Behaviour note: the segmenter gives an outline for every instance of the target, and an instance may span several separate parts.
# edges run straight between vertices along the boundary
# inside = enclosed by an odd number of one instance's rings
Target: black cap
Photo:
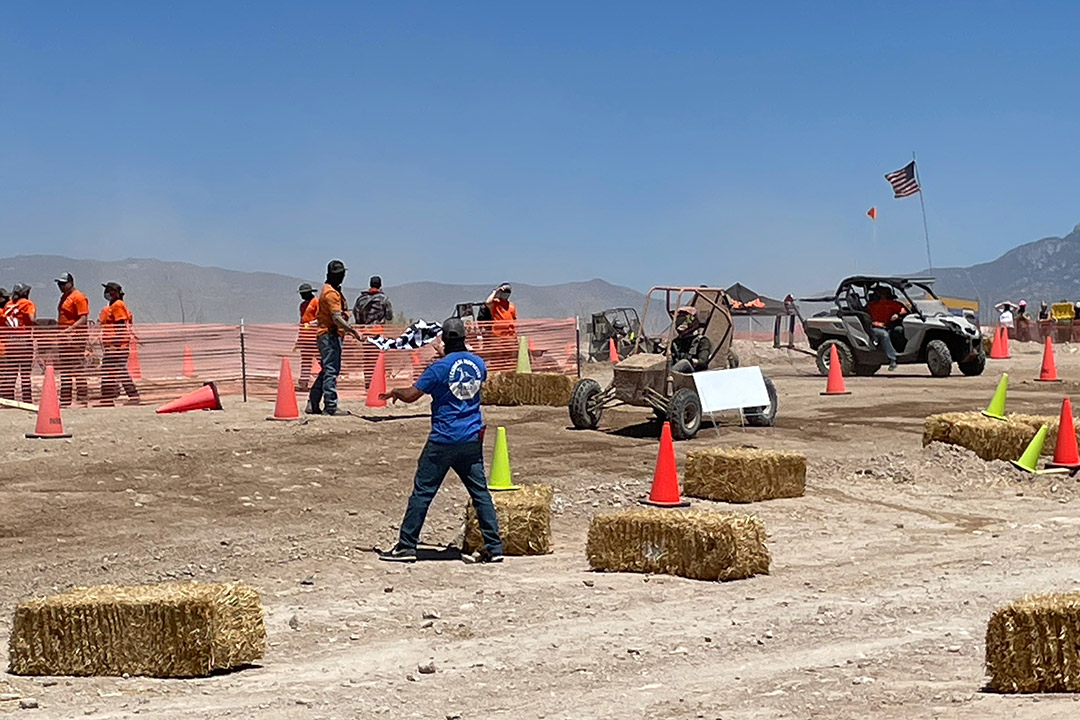
[[[459,318],[450,318],[445,320],[441,327],[442,335],[444,343],[448,342],[461,341],[465,341],[465,327],[463,321]]]
[[[382,285],[382,281],[381,277],[377,275],[372,275],[369,281],[370,287],[375,288],[380,288],[381,290]]]
[[[73,277],[70,272],[65,272],[56,278],[55,281],[60,284],[65,283],[73,283]]]
[[[330,274],[342,273],[347,271],[347,269],[343,262],[339,260],[333,260],[328,263],[327,269],[327,273]]]
[[[298,293],[302,295],[310,293],[313,294],[314,290],[311,284],[307,283],[302,283],[298,288]]]
[[[117,292],[123,292],[122,287],[119,283],[113,282],[107,282],[101,286],[107,290],[113,290]]]

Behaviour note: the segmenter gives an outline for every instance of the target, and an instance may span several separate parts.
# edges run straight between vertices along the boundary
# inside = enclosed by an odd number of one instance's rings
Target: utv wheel
[[[701,424],[701,404],[698,394],[693,390],[686,388],[681,388],[675,392],[669,403],[667,416],[670,423],[673,438],[677,440],[691,439],[697,434]]]
[[[854,371],[855,375],[860,376],[873,376],[881,367],[881,365],[875,364],[855,364]]]
[[[828,376],[829,372],[830,348],[836,347],[841,366],[842,373],[846,376],[852,375],[855,367],[852,352],[849,346],[844,342],[839,340],[831,339],[824,342],[820,345],[817,352],[816,361],[819,372],[822,376]]]
[[[952,356],[946,343],[942,340],[932,340],[927,343],[926,357],[927,365],[933,377],[949,377],[952,367]]]
[[[978,376],[982,374],[985,368],[987,359],[985,353],[981,351],[981,346],[980,350],[973,360],[958,363],[958,367],[965,376]]]
[[[602,407],[591,411],[589,407],[594,398],[601,393],[601,386],[594,380],[586,378],[578,381],[574,386],[569,404],[569,413],[572,424],[577,429],[594,429],[598,426],[602,413]]]
[[[763,427],[770,427],[774,425],[778,404],[778,396],[773,382],[767,378],[763,378],[765,383],[769,398],[769,404],[765,406],[743,409],[743,415],[745,423],[750,426]]]
[[[740,367],[740,360],[738,356],[734,350],[729,350],[727,360],[727,368],[732,369]]]

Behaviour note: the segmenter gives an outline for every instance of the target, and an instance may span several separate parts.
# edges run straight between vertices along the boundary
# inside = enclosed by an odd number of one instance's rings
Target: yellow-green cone
[[[1038,431],[1018,461],[1011,461],[1014,466],[1029,473],[1034,473],[1038,472],[1037,465],[1048,431],[1047,425],[1043,424]]]
[[[520,488],[512,483],[511,472],[505,427],[498,427],[497,431],[493,458],[488,483],[489,490],[496,491],[516,490]]]
[[[1008,383],[1008,373],[1003,373],[993,397],[987,409],[982,414],[988,417],[1001,420],[1005,420],[1005,413],[1006,395]]]
[[[519,346],[516,372],[520,374],[531,374],[531,365],[529,353],[528,340],[525,336],[519,337]]]

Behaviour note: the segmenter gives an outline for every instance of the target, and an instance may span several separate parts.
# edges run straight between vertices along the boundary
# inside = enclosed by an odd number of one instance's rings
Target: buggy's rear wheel
[[[677,440],[690,439],[694,437],[700,429],[702,413],[700,399],[696,392],[688,388],[681,388],[675,392],[670,401],[668,407],[667,418],[670,423],[673,438]]]
[[[594,429],[598,426],[602,413],[602,407],[589,408],[594,398],[602,392],[600,385],[594,380],[585,378],[578,381],[574,386],[568,408],[571,421],[575,429]]]
[[[769,405],[751,408],[744,408],[742,412],[746,424],[750,426],[763,427],[770,427],[774,425],[776,413],[778,408],[778,394],[772,381],[768,378],[763,378],[769,398]]]
[[[822,343],[817,350],[816,359],[817,368],[822,376],[829,376],[830,348],[835,346],[841,365],[841,370],[844,376],[851,376],[854,372],[855,365],[852,350],[843,340],[829,339]]]

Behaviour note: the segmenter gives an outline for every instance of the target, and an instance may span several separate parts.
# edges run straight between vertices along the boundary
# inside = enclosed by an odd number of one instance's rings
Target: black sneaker
[[[462,554],[461,559],[467,564],[479,564],[502,563],[504,558],[503,553],[493,553],[485,548],[470,554]]]
[[[304,410],[305,414],[314,415],[319,415],[323,414],[321,409],[317,407],[313,407],[309,400],[306,405]]]
[[[412,563],[417,561],[417,554],[415,548],[408,548],[404,547],[399,544],[395,544],[393,548],[387,552],[380,554],[378,559],[389,562],[395,562]]]
[[[341,417],[342,416],[352,416],[353,414],[351,411],[339,408],[332,409],[328,409],[323,411],[324,415]]]

